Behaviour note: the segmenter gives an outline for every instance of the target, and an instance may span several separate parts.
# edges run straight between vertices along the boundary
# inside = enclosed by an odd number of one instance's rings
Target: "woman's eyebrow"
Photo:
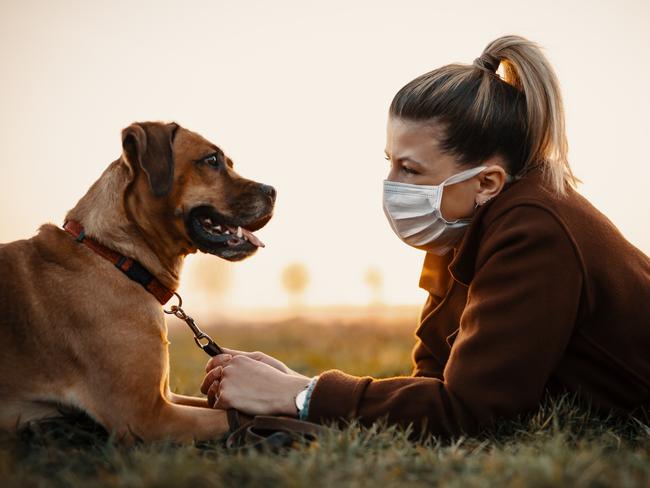
[[[406,161],[410,163],[415,166],[419,167],[419,169],[427,168],[425,164],[409,156],[404,156],[402,157],[396,158],[400,161]]]
[[[425,166],[425,164],[409,156],[403,156],[405,157],[400,157],[396,159],[399,160],[405,160],[416,164],[420,166]],[[384,150],[385,155],[390,159],[392,159],[392,157],[387,150]]]
[[[405,157],[400,157],[396,159],[399,161],[408,161],[413,164],[420,167],[420,169],[422,169],[427,168],[425,164],[417,160],[416,160],[409,156],[403,156]],[[387,150],[383,150],[387,158],[392,160],[393,158],[392,157]]]
[[[425,164],[408,156],[402,158],[400,159],[406,160],[417,165],[424,167],[425,165]]]

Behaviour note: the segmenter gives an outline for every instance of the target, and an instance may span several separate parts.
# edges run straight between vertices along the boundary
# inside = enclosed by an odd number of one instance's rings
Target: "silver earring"
[[[483,202],[476,202],[475,205],[475,209],[485,204],[492,199],[491,198],[491,197],[487,199],[482,201]]]

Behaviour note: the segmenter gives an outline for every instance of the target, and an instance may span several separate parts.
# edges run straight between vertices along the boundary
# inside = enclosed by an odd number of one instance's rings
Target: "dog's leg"
[[[224,435],[229,429],[226,411],[207,408],[207,400],[172,394],[169,388],[169,365],[167,344],[161,341],[160,327],[152,333],[141,326],[137,349],[123,350],[119,362],[113,361],[111,355],[83,386],[84,394],[78,397],[86,399],[80,406],[88,411],[103,425],[118,438],[127,442],[134,439],[149,441],[168,439],[179,442],[216,439]],[[133,365],[132,369],[138,372],[133,375],[123,375],[124,371],[129,369],[128,364]],[[134,330],[133,325],[129,323],[129,330]]]
[[[177,442],[186,442],[217,439],[223,436],[229,429],[226,412],[222,410],[203,408],[174,404],[161,397],[152,408],[142,408],[147,403],[132,404],[130,408],[126,408],[118,412],[114,412],[108,417],[100,413],[98,416],[107,429],[122,441],[128,443],[134,440],[141,440],[147,442],[159,440],[171,440]]]
[[[175,404],[195,407],[210,408],[207,402],[207,398],[203,398],[183,395],[178,394],[169,392],[168,397],[169,401]]]
[[[164,390],[165,388],[167,399],[172,403],[179,405],[183,405],[196,407],[209,408],[207,401],[207,398],[203,398],[184,395],[173,393],[170,389],[169,372],[167,372],[164,383],[165,383]]]
[[[194,441],[217,439],[223,436],[229,429],[226,411],[196,407],[165,402],[159,405],[157,419],[147,421],[133,429],[141,438],[148,440],[171,439],[177,441]]]

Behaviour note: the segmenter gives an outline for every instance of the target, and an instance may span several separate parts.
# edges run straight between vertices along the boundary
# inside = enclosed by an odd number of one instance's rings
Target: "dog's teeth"
[[[230,230],[226,230],[224,233],[229,235],[230,234]]]
[[[243,236],[243,232],[241,226],[238,226],[237,231],[237,237],[242,238]]]
[[[218,227],[217,225],[214,229],[219,232],[223,231],[222,230],[221,226],[219,225]]]

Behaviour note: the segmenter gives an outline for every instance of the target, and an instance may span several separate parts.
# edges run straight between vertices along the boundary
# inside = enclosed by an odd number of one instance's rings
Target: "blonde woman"
[[[407,244],[427,252],[419,285],[429,292],[416,333],[412,376],[381,379],[352,376],[333,369],[310,379],[265,354],[233,351],[210,360],[202,388],[215,408],[235,408],[249,414],[284,414],[318,422],[356,418],[367,424],[387,415],[388,421],[441,435],[471,434],[502,419],[536,408],[546,390],[578,392],[597,407],[627,411],[650,403],[650,259],[626,240],[612,223],[575,190],[577,179],[569,166],[562,99],[556,74],[538,45],[519,36],[505,36],[492,41],[472,64],[453,64],[440,67],[409,82],[395,96],[389,110],[386,152],[391,167],[383,190],[384,210],[392,230]]]

